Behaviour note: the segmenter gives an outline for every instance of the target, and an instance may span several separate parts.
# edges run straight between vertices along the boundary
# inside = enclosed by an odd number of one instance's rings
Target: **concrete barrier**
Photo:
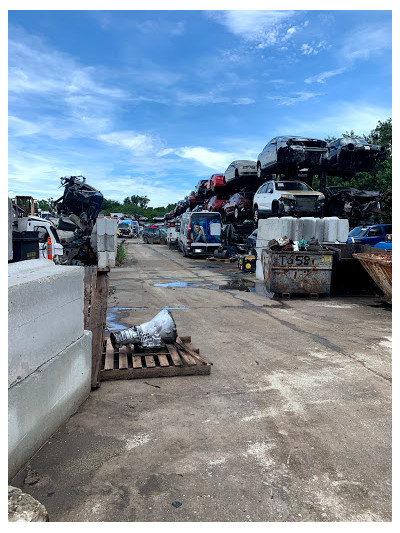
[[[92,333],[84,330],[83,304],[84,292],[84,267],[55,265],[52,261],[43,259],[25,261],[9,264],[9,392],[9,480],[13,477],[45,442],[88,396],[91,389]]]
[[[54,432],[58,429],[63,422],[69,418],[87,398],[91,389],[91,343],[92,333],[86,330],[82,336],[44,364],[22,381],[9,388],[8,395],[8,412],[9,480],[13,477]]]
[[[83,282],[84,268],[76,266],[62,266],[48,260],[38,259],[8,264],[9,299],[8,328],[9,351],[9,368],[8,372],[9,386],[14,383],[23,379],[52,357],[60,352],[69,344],[83,335],[84,326],[83,315]]]

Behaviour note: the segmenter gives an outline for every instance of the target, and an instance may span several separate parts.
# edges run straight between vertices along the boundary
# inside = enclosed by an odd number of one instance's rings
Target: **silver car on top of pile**
[[[229,165],[224,174],[224,182],[227,184],[232,184],[238,182],[242,179],[251,178],[257,178],[256,162],[249,160],[235,160]]]

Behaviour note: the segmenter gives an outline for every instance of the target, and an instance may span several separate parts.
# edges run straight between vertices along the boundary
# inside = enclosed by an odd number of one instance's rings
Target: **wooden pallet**
[[[199,355],[199,350],[192,346],[190,336],[176,338],[176,343],[167,343],[165,347],[156,352],[141,352],[134,350],[127,346],[123,346],[118,349],[113,348],[109,339],[105,340],[100,375],[101,380],[133,379],[138,378],[166,377],[196,375],[209,375],[212,363]]]

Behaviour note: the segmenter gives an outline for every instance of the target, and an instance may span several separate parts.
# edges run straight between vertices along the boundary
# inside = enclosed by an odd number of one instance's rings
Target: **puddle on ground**
[[[186,306],[182,306],[172,307],[165,306],[163,307],[150,308],[148,307],[112,307],[107,309],[106,328],[109,332],[111,330],[124,329],[128,327],[133,327],[120,324],[116,321],[118,318],[118,314],[124,311],[135,310],[163,310],[161,309],[175,310],[190,309]]]
[[[255,292],[255,282],[247,280],[241,279],[234,279],[232,280],[227,280],[226,284],[222,285],[212,284],[207,284],[207,282],[200,282],[178,281],[162,283],[156,283],[152,285],[167,288],[198,288],[210,290],[236,290],[248,292]]]
[[[253,281],[242,279],[233,279],[228,281],[229,282],[225,285],[220,285],[219,288],[221,290],[236,290],[248,292],[255,292],[255,282]]]

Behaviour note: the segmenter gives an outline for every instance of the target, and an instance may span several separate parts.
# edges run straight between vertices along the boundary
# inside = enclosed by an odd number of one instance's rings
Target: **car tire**
[[[257,228],[258,226],[258,224],[260,217],[259,211],[257,206],[255,206],[254,209],[254,221]]]
[[[143,240],[144,244],[148,244],[148,242],[146,238],[143,238]]]
[[[272,215],[276,216],[277,215],[279,214],[279,203],[277,201],[273,201],[272,203],[272,207],[271,211]]]

